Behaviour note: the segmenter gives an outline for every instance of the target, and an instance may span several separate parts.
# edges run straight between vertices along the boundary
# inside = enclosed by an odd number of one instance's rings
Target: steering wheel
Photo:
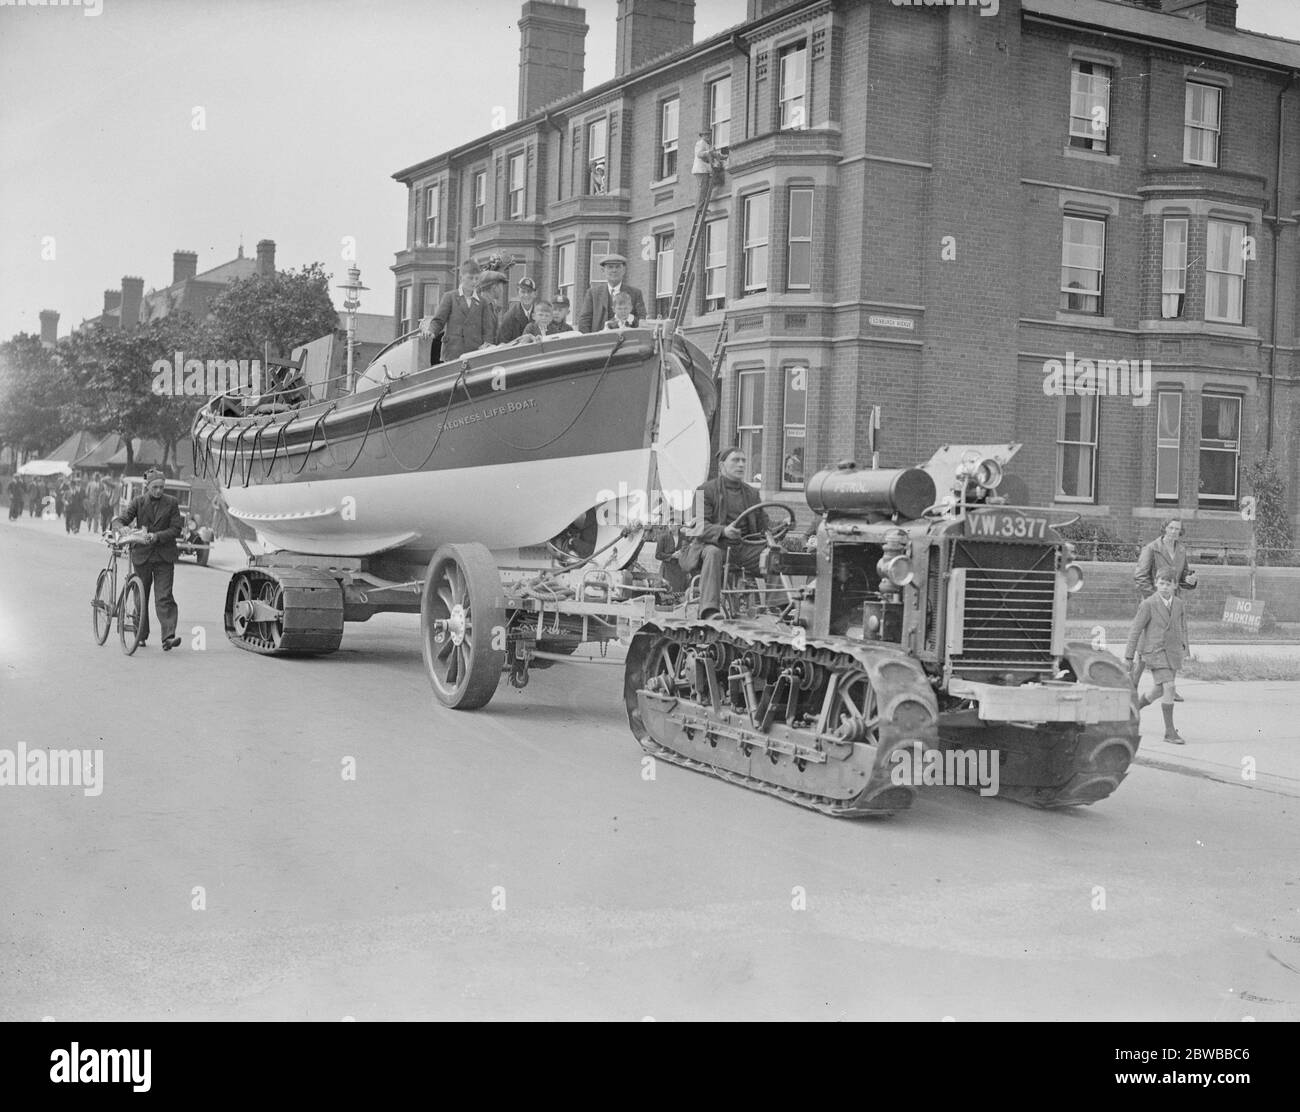
[[[759,543],[766,542],[774,545],[789,532],[796,522],[796,515],[788,504],[781,502],[761,502],[743,511],[727,528],[739,528],[739,523],[758,511],[775,510],[783,511],[787,520],[764,532],[744,534],[741,538],[742,543]]]

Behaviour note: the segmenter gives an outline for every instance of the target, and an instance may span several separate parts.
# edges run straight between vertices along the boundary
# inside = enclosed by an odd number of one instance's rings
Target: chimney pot
[[[104,290],[104,297],[103,312],[106,314],[119,307],[121,303],[121,291],[117,289]]]

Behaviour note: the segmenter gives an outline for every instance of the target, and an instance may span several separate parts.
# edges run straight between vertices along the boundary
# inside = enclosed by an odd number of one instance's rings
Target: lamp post
[[[337,286],[348,294],[342,305],[347,313],[347,355],[346,388],[349,393],[353,390],[354,380],[355,315],[360,305],[359,293],[369,289],[361,284],[359,268],[354,264],[348,268],[348,281]]]

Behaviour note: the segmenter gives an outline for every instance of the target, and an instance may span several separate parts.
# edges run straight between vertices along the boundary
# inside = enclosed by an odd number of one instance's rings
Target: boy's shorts
[[[1173,682],[1175,678],[1175,669],[1171,666],[1164,648],[1143,655],[1143,660],[1151,674],[1154,682],[1158,684]]]

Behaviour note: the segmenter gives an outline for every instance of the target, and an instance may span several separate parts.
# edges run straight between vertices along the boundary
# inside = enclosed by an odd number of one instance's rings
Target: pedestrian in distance
[[[100,533],[106,533],[109,529],[111,522],[113,506],[118,493],[115,484],[106,477],[100,488],[97,510]]]
[[[12,521],[18,518],[22,511],[25,493],[21,480],[16,475],[11,477],[7,489],[9,503],[8,508],[8,519]]]
[[[1135,665],[1135,651],[1152,675],[1155,685],[1151,693],[1138,699],[1137,707],[1139,712],[1146,706],[1160,700],[1165,724],[1164,741],[1174,744],[1185,744],[1174,725],[1175,679],[1188,648],[1185,605],[1175,594],[1176,580],[1171,570],[1160,570],[1155,577],[1156,593],[1144,600],[1140,605],[1131,627],[1125,653],[1125,663],[1129,666],[1135,694],[1141,672]]]
[[[178,608],[173,596],[174,571],[178,556],[176,541],[184,528],[178,500],[164,491],[164,476],[160,470],[152,469],[146,473],[145,492],[131,500],[125,510],[112,521],[115,528],[133,525],[146,531],[146,542],[131,546],[131,558],[134,571],[142,580],[143,592],[139,645],[145,645],[150,631],[148,608],[151,589],[154,593],[156,616],[162,628],[162,646],[165,652],[180,645],[181,639],[175,635],[178,617]]]
[[[1162,570],[1172,572],[1175,584],[1175,595],[1180,595],[1183,590],[1194,590],[1197,584],[1196,572],[1190,569],[1187,551],[1182,539],[1183,526],[1181,520],[1175,517],[1167,519],[1162,526],[1161,536],[1144,546],[1140,553],[1135,572],[1135,583],[1140,601],[1152,596],[1155,591],[1155,577]],[[1139,661],[1137,679],[1141,677],[1143,666]],[[1179,694],[1175,701],[1182,702],[1183,698]]]

